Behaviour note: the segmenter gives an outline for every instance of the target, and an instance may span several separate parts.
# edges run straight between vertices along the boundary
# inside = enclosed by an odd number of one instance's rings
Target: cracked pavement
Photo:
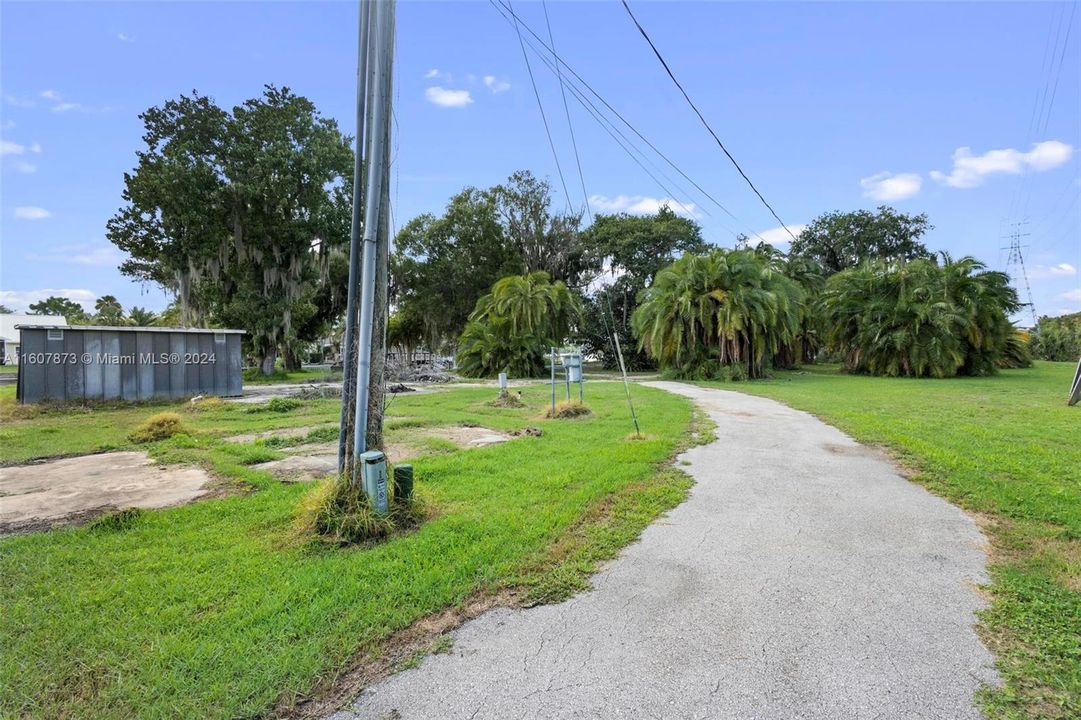
[[[972,697],[983,683],[998,683],[991,656],[974,633],[975,612],[983,606],[974,586],[986,582],[982,536],[972,520],[955,507],[902,478],[888,459],[811,416],[767,399],[669,382],[646,383],[693,399],[717,424],[717,440],[679,456],[696,482],[687,500],[655,523],[593,579],[593,589],[558,605],[491,611],[457,629],[451,653],[427,656],[420,664],[370,687],[332,720],[433,719],[695,718],[848,719],[980,718]]]

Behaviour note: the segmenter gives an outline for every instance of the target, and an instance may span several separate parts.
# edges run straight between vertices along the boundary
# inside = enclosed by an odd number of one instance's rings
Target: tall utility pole
[[[371,426],[369,419],[381,425],[381,414],[369,414],[369,403],[375,398],[382,404],[382,362],[385,355],[382,317],[377,332],[373,326],[376,313],[386,313],[386,270],[386,257],[389,245],[388,226],[392,66],[394,50],[395,0],[361,0],[358,51],[358,156],[356,166],[350,260],[350,284],[348,291],[342,398],[342,422],[339,441],[339,469],[357,482],[356,458],[367,449]],[[350,334],[356,337],[355,354],[350,343]],[[381,428],[374,441],[381,442]]]
[[[1026,219],[1012,224],[1013,231],[1002,237],[1009,240],[1009,245],[1001,249],[1010,251],[1006,263],[1006,272],[1009,276],[1016,265],[1024,283],[1024,287],[1027,298],[1027,305],[1031,313],[1033,328],[1037,323],[1037,313],[1033,302],[1031,290],[1023,257],[1023,248],[1028,246],[1021,245],[1021,239],[1030,235],[1031,233],[1024,231],[1030,220]],[[1015,282],[1019,295],[1021,289],[1019,284]]]
[[[363,201],[365,190],[364,160],[369,154],[365,129],[367,119],[371,106],[368,95],[368,71],[370,55],[370,37],[373,3],[361,1],[359,9],[357,81],[355,158],[353,180],[352,211],[347,298],[346,323],[342,341],[343,373],[338,460],[338,472],[341,476],[351,464],[352,453],[353,417],[355,407],[357,342],[357,292],[361,255],[360,239]]]

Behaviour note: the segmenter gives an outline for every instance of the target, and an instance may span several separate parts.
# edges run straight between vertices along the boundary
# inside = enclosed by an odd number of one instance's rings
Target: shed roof
[[[143,326],[110,326],[88,325],[69,325],[58,328],[54,326],[39,324],[20,324],[15,326],[19,330],[28,329],[38,330],[47,329],[57,329],[81,331],[125,331],[129,332],[192,333],[214,334],[218,333],[233,334],[246,334],[245,330],[235,329],[195,328],[175,327]]]

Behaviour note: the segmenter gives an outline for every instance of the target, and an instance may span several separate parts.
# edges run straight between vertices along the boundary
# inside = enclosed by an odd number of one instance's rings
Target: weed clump
[[[549,408],[545,415],[547,418],[564,419],[571,419],[590,415],[592,412],[589,407],[582,403],[574,401],[565,401],[557,404],[554,409]]]
[[[223,406],[224,402],[219,396],[203,396],[199,395],[190,399],[187,408],[188,412],[199,412],[219,409]]]
[[[518,409],[526,407],[526,404],[522,401],[520,392],[516,393],[502,392],[497,399],[487,403],[488,406],[492,407],[512,409]]]
[[[163,412],[151,416],[132,432],[127,438],[132,442],[138,444],[160,441],[171,437],[185,431],[180,415],[175,412]]]
[[[259,413],[263,412],[284,413],[297,409],[303,405],[302,401],[294,398],[282,397],[275,397],[263,404],[258,404],[250,406],[247,410],[248,413]]]
[[[361,488],[344,479],[330,478],[319,483],[302,501],[298,518],[301,529],[309,534],[315,534],[325,541],[338,545],[355,545],[384,539],[419,526],[426,519],[427,513],[423,502],[414,496],[407,502],[397,502],[390,497],[388,513],[384,515],[377,515]]]
[[[141,508],[131,507],[108,513],[97,518],[88,524],[88,528],[94,532],[114,532],[128,529],[135,525],[143,516],[144,512]]]

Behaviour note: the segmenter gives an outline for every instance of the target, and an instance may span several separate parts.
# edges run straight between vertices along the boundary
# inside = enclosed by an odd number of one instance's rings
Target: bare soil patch
[[[482,447],[507,441],[512,436],[482,427],[447,426],[411,428],[403,433],[406,437],[386,443],[384,450],[388,460],[392,464],[421,456],[426,451],[417,441],[426,438],[438,438],[447,440],[464,449]],[[255,469],[267,471],[283,482],[304,482],[332,475],[337,472],[337,442],[298,445],[284,450],[290,457],[254,465]]]
[[[162,466],[154,463],[145,452],[115,452],[62,459],[28,465],[0,468],[0,534],[41,530],[62,525],[83,523],[107,511],[128,507],[161,508],[189,502],[207,493],[210,477],[203,468],[188,466]]]

